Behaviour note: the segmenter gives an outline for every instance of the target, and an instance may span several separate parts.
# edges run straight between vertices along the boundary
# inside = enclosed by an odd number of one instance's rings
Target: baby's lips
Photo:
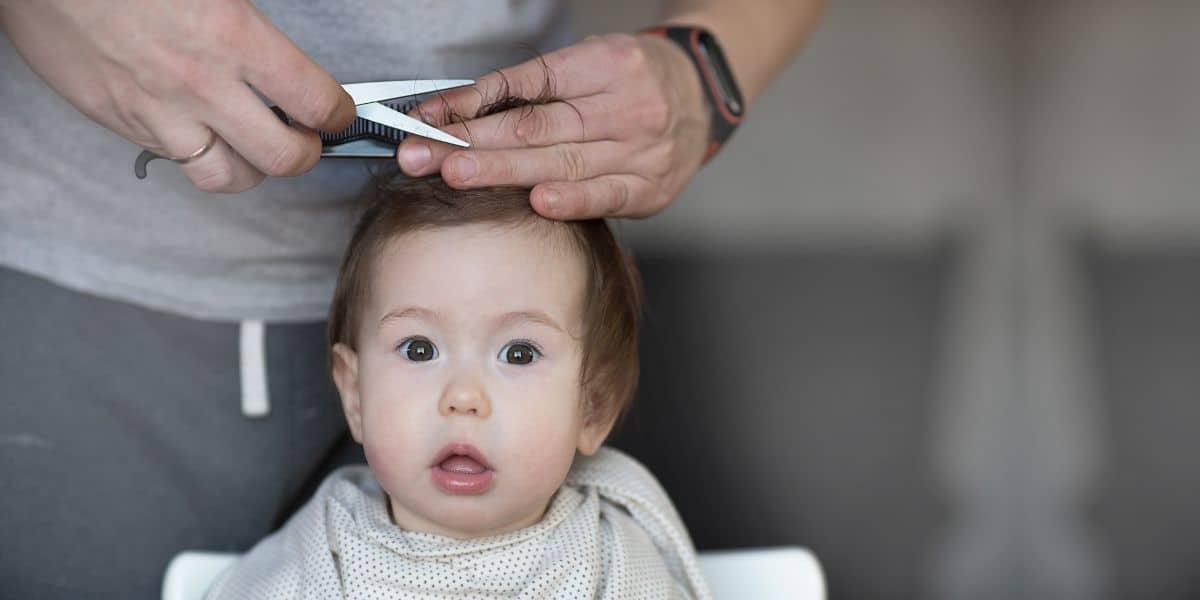
[[[430,468],[430,472],[433,483],[444,492],[454,495],[478,495],[486,493],[494,484],[496,474],[481,452],[473,446],[464,442],[456,442],[445,445],[437,454]]]
[[[473,473],[478,471],[468,470],[479,467],[483,470],[494,470],[483,454],[473,445],[463,442],[453,442],[443,447],[435,456],[429,467],[441,466],[447,470],[452,470],[445,465],[450,464],[465,470],[455,472]],[[460,458],[468,460],[458,460]]]

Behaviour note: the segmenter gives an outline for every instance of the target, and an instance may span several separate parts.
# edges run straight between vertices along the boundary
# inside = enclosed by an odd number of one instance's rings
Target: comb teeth
[[[353,122],[349,128],[337,133],[320,133],[320,138],[324,146],[334,146],[365,138],[375,139],[398,145],[407,136],[404,131],[358,117]],[[394,101],[380,102],[385,106],[406,114],[419,105],[415,99],[406,101]]]

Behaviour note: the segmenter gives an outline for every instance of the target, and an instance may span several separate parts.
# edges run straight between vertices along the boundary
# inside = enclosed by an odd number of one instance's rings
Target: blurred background
[[[649,305],[643,348],[644,379],[635,406],[615,442],[646,462],[671,492],[700,549],[796,544],[811,548],[824,563],[832,599],[951,598],[1200,598],[1200,435],[1200,367],[1200,77],[1193,57],[1200,51],[1200,3],[1124,0],[832,0],[809,49],[757,103],[728,147],[662,216],[620,225],[643,267]],[[636,30],[656,17],[654,1],[572,2],[579,34]]]

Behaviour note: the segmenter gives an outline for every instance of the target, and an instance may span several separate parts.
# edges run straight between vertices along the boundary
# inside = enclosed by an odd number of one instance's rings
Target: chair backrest
[[[747,598],[762,600],[825,600],[825,585],[820,565],[812,553],[800,547],[777,548],[703,552],[699,554],[700,567],[717,600]],[[176,555],[169,564],[164,577],[162,600],[201,600],[208,588],[220,573],[234,563],[241,555],[234,553],[223,553],[187,551]]]

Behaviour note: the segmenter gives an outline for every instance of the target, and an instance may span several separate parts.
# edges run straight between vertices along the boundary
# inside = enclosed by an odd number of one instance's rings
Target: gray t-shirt
[[[263,319],[270,321],[318,320],[326,314],[337,265],[357,213],[352,203],[369,177],[367,160],[323,159],[311,172],[295,178],[271,178],[248,192],[232,195],[197,192],[174,165],[155,161],[146,180],[134,179],[131,165],[140,148],[89,120],[57,95],[26,66],[6,37],[0,34],[0,104],[4,109],[0,134],[0,264],[41,276],[67,287],[176,314],[211,320]],[[471,78],[524,61],[569,42],[566,9],[558,0],[511,0],[504,2],[452,0],[289,2],[285,0],[260,0],[255,4],[306,53],[342,82],[422,78]]]

